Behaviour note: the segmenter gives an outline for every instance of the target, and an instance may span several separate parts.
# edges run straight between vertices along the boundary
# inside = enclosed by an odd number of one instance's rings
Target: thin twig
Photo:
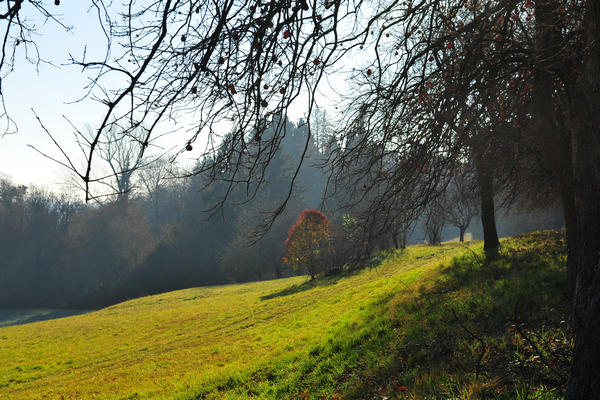
[[[516,300],[513,316],[514,322],[515,327],[520,335],[524,338],[527,343],[533,348],[544,364],[547,367],[553,372],[555,376],[561,380],[561,382],[566,382],[567,377],[556,370],[554,366],[551,365],[543,354],[539,347],[531,340],[519,326],[519,321],[517,317],[517,312],[519,303],[519,299]]]
[[[484,356],[487,351],[487,347],[483,339],[476,335],[470,330],[468,329],[458,316],[454,308],[450,308],[454,317],[460,326],[474,339],[480,342],[481,346],[482,346],[482,350],[477,363],[476,368],[475,375],[476,373],[476,379],[478,379],[481,365]]]

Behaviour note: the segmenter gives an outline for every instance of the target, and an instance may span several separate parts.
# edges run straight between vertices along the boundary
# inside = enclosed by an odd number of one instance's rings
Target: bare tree
[[[163,159],[159,159],[139,171],[139,177],[140,185],[143,187],[144,193],[154,205],[159,203],[160,189],[165,185],[168,178],[173,176],[172,165]]]
[[[411,214],[410,209],[403,209],[402,204],[398,204],[398,209],[395,213],[395,217],[392,222],[389,231],[395,248],[400,248],[404,249],[408,243],[408,239],[414,227],[416,220],[415,215]]]
[[[324,154],[327,145],[327,141],[331,134],[333,128],[330,119],[326,110],[318,107],[314,109],[313,118],[311,122],[311,126],[314,136],[314,141],[320,154]]]
[[[445,218],[443,206],[440,203],[439,199],[436,199],[429,202],[426,208],[424,215],[425,220],[423,224],[426,237],[429,243],[433,245],[442,243],[442,234],[445,222]]]
[[[148,129],[141,144],[145,148],[165,117],[177,120],[187,113],[194,114],[193,120],[182,129],[188,129],[189,139],[179,148],[192,150],[198,138],[208,138],[199,142],[196,150],[201,158],[210,157],[216,162],[201,164],[203,170],[226,168],[230,164],[239,169],[244,161],[256,176],[261,176],[263,165],[239,154],[236,149],[246,150],[252,142],[260,142],[259,153],[272,158],[286,132],[283,126],[278,126],[277,135],[263,141],[261,122],[275,115],[285,115],[287,109],[304,90],[308,93],[307,110],[312,108],[316,88],[329,67],[335,64],[341,56],[367,36],[373,22],[359,23],[356,17],[362,10],[362,3],[344,5],[338,1],[325,2],[288,1],[259,4],[249,0],[206,1],[202,0],[179,1],[161,0],[144,6],[131,2],[121,22],[113,21],[112,30],[124,52],[113,60],[89,60],[84,57],[75,62],[86,70],[111,72],[127,79],[128,84],[120,90],[105,92],[103,100],[108,108],[89,149],[86,170],[76,172],[85,183],[88,198],[93,196],[91,170],[97,148],[112,121],[144,121]],[[228,154],[221,145],[225,132],[232,135]],[[99,75],[97,85],[104,85],[104,75]],[[217,153],[225,155],[215,159]],[[306,147],[311,142],[307,136]]]
[[[121,130],[118,125],[112,124],[104,138],[105,140],[99,143],[98,152],[99,157],[106,162],[110,170],[109,178],[104,181],[117,196],[127,198],[134,188],[134,176],[140,168],[145,162],[141,151],[142,147],[140,143],[145,137],[145,131],[142,127],[138,127],[129,131],[125,129]],[[93,138],[94,132],[91,128],[87,130]]]
[[[478,199],[476,187],[477,185],[474,173],[465,167],[459,167],[451,179],[447,187],[442,196],[441,205],[445,222],[459,229],[459,241],[463,243],[465,233],[470,224],[472,219],[477,215],[479,209],[478,204]]]
[[[180,179],[175,178],[180,175],[175,165],[164,158],[158,158],[137,171],[137,180],[143,194],[149,203],[151,208],[153,230],[159,235],[169,217],[165,212],[165,207],[173,207],[173,204],[178,204],[177,193],[182,189],[177,186],[184,186]]]

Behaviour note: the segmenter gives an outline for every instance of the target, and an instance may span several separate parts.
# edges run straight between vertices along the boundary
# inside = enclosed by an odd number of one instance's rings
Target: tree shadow
[[[473,398],[512,399],[515,392],[535,387],[541,388],[531,398],[551,398],[539,395],[545,391],[559,396],[563,391],[573,343],[570,329],[565,321],[571,304],[558,294],[565,292],[565,241],[559,234],[542,232],[530,234],[514,243],[508,243],[495,254],[488,255],[485,251],[469,251],[444,264],[439,271],[439,275],[406,288],[390,305],[394,318],[391,323],[394,333],[389,342],[381,346],[390,357],[388,362],[378,364],[377,370],[368,370],[368,377],[357,371],[357,383],[348,398],[366,398],[380,390],[394,392],[394,384],[398,379],[418,393],[434,394],[432,398],[464,398],[456,394],[477,390]],[[428,376],[428,380],[419,380],[420,376]]]
[[[356,259],[346,264],[340,268],[334,269],[314,279],[310,279],[300,284],[296,284],[264,296],[259,297],[262,300],[268,300],[278,297],[282,297],[309,290],[319,287],[323,287],[336,284],[341,279],[351,277],[367,269],[377,268],[385,258],[396,252],[400,254],[406,249],[395,249],[393,250],[386,250],[378,252],[367,258],[367,257]],[[437,255],[433,254],[425,258],[436,257]]]
[[[67,317],[87,313],[91,310],[61,309],[49,309],[32,308],[28,309],[0,310],[0,327],[25,324],[34,322]]]
[[[327,275],[319,277],[315,279],[310,279],[300,284],[296,284],[288,287],[260,297],[261,300],[267,300],[279,297],[283,297],[306,291],[316,288],[330,286],[336,284],[340,279],[353,276],[365,268],[354,268],[356,269],[351,269],[340,272],[331,273]]]
[[[308,280],[300,284],[296,284],[291,286],[260,297],[261,300],[269,300],[278,297],[283,297],[291,295],[297,293],[309,290],[318,287],[316,283],[317,279],[312,280]]]

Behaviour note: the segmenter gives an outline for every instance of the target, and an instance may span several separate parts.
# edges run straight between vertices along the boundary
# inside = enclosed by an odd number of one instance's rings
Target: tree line
[[[456,226],[456,233],[448,232],[445,238],[463,234],[478,214],[478,197],[473,190],[474,179],[467,169],[428,207],[416,213],[409,203],[398,202],[391,222],[384,213],[367,225],[359,216],[367,209],[364,202],[349,202],[353,191],[340,188],[328,194],[326,172],[320,167],[334,146],[333,129],[323,130],[319,140],[312,141],[293,189],[294,193],[286,208],[273,222],[266,233],[261,230],[264,221],[271,221],[271,213],[287,196],[294,169],[304,145],[307,127],[304,122],[293,123],[286,119],[274,119],[262,134],[266,137],[274,133],[274,124],[285,123],[287,134],[280,151],[271,159],[263,177],[262,190],[254,193],[252,185],[231,187],[231,170],[210,171],[175,180],[169,163],[155,162],[130,173],[128,164],[145,164],[134,160],[138,155],[136,149],[117,148],[113,142],[108,159],[114,164],[111,169],[128,172],[117,175],[112,183],[116,193],[102,202],[87,204],[68,196],[14,184],[5,179],[0,181],[0,241],[2,258],[0,262],[0,308],[50,307],[96,308],[134,297],[194,286],[269,279],[307,273],[313,276],[336,272],[360,262],[377,250],[405,247],[409,242],[441,242],[443,225]],[[330,226],[316,242],[326,239],[327,247],[312,263],[292,262],[285,239],[301,215],[311,208],[322,209]],[[554,218],[550,227],[562,224],[561,218]],[[201,168],[212,160],[203,160],[196,168]],[[333,122],[322,113],[321,120]],[[204,190],[199,191],[207,182],[212,183]]]
[[[219,171],[217,175],[221,182],[204,191],[197,191],[206,179],[216,179],[205,174],[183,179],[173,179],[167,163],[159,162],[133,172],[117,173],[113,181],[114,187],[122,190],[101,202],[86,204],[68,196],[14,184],[6,179],[0,180],[0,237],[2,258],[0,262],[0,308],[33,307],[64,307],[95,308],[133,297],[187,287],[288,276],[293,272],[282,261],[284,239],[288,228],[306,204],[318,207],[318,197],[312,189],[320,181],[318,169],[307,166],[301,175],[294,202],[256,246],[252,246],[252,231],[260,222],[262,213],[268,212],[289,189],[291,153],[281,152],[272,163],[272,167],[264,177],[269,190],[256,195],[237,187],[216,215],[211,210],[217,200],[228,192],[228,171]],[[117,149],[113,142],[113,153],[125,153],[120,162],[111,156],[115,170],[124,171],[136,152]],[[286,121],[291,132],[284,146],[294,152],[303,128]],[[303,186],[312,190],[302,190]]]

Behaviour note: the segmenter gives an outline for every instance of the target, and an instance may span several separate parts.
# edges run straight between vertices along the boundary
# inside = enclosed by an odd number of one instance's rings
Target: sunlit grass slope
[[[289,398],[298,394],[306,397],[318,387],[320,398],[336,398],[345,373],[366,363],[370,353],[356,350],[356,346],[378,335],[377,327],[381,326],[381,337],[386,333],[383,327],[389,314],[383,311],[394,294],[409,287],[421,275],[438,267],[441,262],[466,251],[465,245],[448,244],[441,246],[416,246],[389,254],[371,268],[344,275],[311,281],[301,277],[246,284],[182,290],[128,301],[90,314],[17,326],[0,328],[0,399],[79,398],[116,399],[127,398],[176,398],[181,399],[208,398]],[[338,360],[321,358],[320,353],[337,354]]]
[[[423,271],[420,278],[396,293],[387,303],[388,319],[382,336],[387,339],[372,354],[379,354],[379,362],[363,363],[344,379],[343,390],[346,399],[447,399],[546,400],[563,398],[573,346],[573,335],[569,327],[570,302],[566,295],[566,247],[564,234],[555,230],[532,233],[502,240],[498,256],[486,259],[480,246],[438,267]]]
[[[562,399],[574,340],[568,326],[569,302],[566,296],[566,244],[562,232],[535,232],[504,240],[497,258],[485,259],[480,243],[416,246],[383,255],[362,270],[312,281],[302,277],[248,284],[184,290],[134,300],[85,315],[0,329],[0,399],[69,399],[73,398],[122,399],[147,398],[172,399],[389,399]]]

